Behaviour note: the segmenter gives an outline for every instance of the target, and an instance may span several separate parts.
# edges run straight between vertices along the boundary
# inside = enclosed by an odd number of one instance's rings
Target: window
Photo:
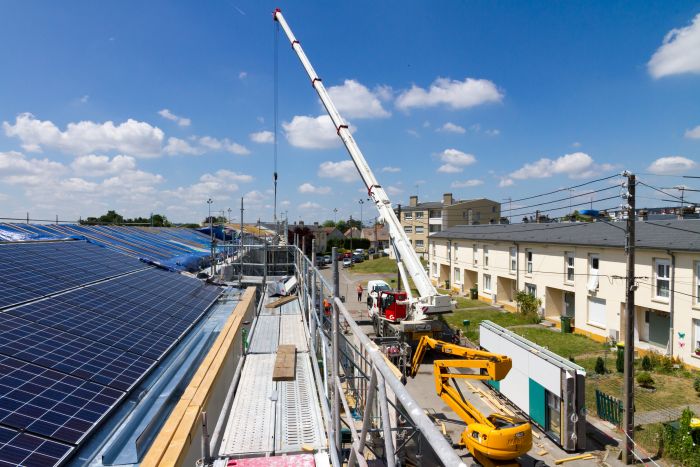
[[[478,210],[475,214],[475,221],[480,221],[481,217],[481,212],[479,211]]]
[[[489,247],[487,246],[483,246],[483,253],[484,267],[488,267],[489,265]]]
[[[599,281],[599,259],[598,255],[589,255],[589,277],[588,281],[587,288],[591,293],[598,291]]]
[[[432,273],[433,277],[438,277],[438,270],[437,263],[432,263]]]
[[[696,319],[693,319],[693,336],[694,348],[690,350],[692,352],[696,349],[700,348],[700,320]]]
[[[420,239],[417,239],[415,243],[416,248],[424,248],[424,240]]]
[[[530,275],[533,271],[533,253],[531,249],[526,249],[525,253],[526,257],[526,272]]]
[[[495,213],[496,211],[496,207],[494,206],[492,206],[492,213]]]
[[[536,285],[529,283],[525,283],[525,292],[534,297],[538,296],[537,295],[537,290]]]
[[[430,210],[429,213],[429,217],[432,218],[440,218],[442,217],[442,213],[441,210]]]
[[[566,280],[568,282],[574,282],[575,275],[574,274],[574,254],[568,251],[565,256]]]
[[[404,231],[407,233],[412,233],[413,229],[412,230],[412,226],[404,226]]]
[[[700,262],[696,262],[698,263],[695,263],[695,273],[696,291],[695,298],[694,302],[697,304],[700,304]]]
[[[404,220],[411,220],[413,219],[412,214],[412,212],[407,212],[405,213],[404,214]]]
[[[424,212],[420,211],[419,211],[415,213],[415,218],[418,219],[423,219],[424,215]]]
[[[459,268],[455,267],[453,272],[454,280],[455,283],[460,284],[461,282],[461,272]]]
[[[429,225],[429,232],[440,232],[442,226],[438,224],[433,224]]]
[[[668,298],[670,294],[670,264],[669,260],[655,260],[656,266],[656,297],[661,298]]]
[[[432,256],[435,256],[436,252],[436,250],[435,243],[433,242],[431,243],[430,244],[430,251]]]
[[[458,251],[459,245],[458,243],[454,243],[454,260],[457,261],[458,261]]]
[[[472,263],[475,268],[478,263],[478,253],[477,244],[473,244],[472,249]]]
[[[596,325],[600,327],[606,327],[606,301],[603,299],[592,297],[588,297],[588,322],[591,324]]]
[[[415,232],[416,234],[420,234],[424,233],[424,227],[422,226],[415,226]]]
[[[484,281],[483,290],[486,292],[491,292],[491,286],[492,288],[491,279],[491,275],[487,274],[483,274],[483,283]]]
[[[516,247],[512,247],[509,249],[510,257],[510,262],[509,269],[511,272],[515,272],[517,268],[517,266]]]
[[[451,242],[448,242],[447,249],[447,260],[450,261],[451,261],[452,255],[452,247]]]

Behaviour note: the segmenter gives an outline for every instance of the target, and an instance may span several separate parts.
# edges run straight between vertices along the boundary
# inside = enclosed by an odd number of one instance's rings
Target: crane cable
[[[273,75],[274,85],[273,96],[274,115],[273,152],[273,156],[274,170],[273,174],[274,192],[274,220],[277,230],[279,229],[277,226],[277,186],[278,174],[277,170],[278,160],[278,80],[278,50],[279,24],[276,20],[275,22],[273,34],[274,34],[274,68]],[[279,236],[279,231],[277,233]]]

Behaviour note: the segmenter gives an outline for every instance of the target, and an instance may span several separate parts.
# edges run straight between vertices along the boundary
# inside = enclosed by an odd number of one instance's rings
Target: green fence
[[[596,401],[597,415],[600,419],[605,420],[616,425],[621,425],[623,416],[623,404],[620,400],[602,392],[596,389],[595,393],[596,397]]]

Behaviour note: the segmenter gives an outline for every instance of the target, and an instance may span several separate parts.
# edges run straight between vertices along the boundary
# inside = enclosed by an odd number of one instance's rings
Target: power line
[[[645,183],[638,179],[637,183],[643,185],[656,191],[665,194],[663,195],[669,196],[675,198],[680,201],[684,201],[683,199],[677,196],[673,195],[653,186],[649,185]]]
[[[523,201],[553,194],[577,188],[598,182],[607,180],[616,177],[620,176],[619,174],[615,174],[610,176],[597,179],[576,185],[555,190],[550,192],[540,194],[518,199],[513,199],[512,202],[516,202]]]
[[[617,186],[612,186],[604,188],[567,197],[536,204],[520,207],[514,210],[520,210],[545,205],[552,203],[563,201],[567,201],[576,198],[586,196],[597,193],[613,189],[620,188]],[[511,211],[509,208],[508,212],[510,213]],[[520,215],[516,213],[515,215]]]

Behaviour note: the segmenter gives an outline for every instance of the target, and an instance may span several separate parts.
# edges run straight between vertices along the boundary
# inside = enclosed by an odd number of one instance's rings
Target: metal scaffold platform
[[[328,447],[308,348],[308,340],[299,304],[296,300],[277,308],[263,308],[253,328],[250,345],[236,393],[226,425],[218,456],[236,458],[259,455],[264,456],[301,453],[308,450],[323,451]],[[297,348],[295,378],[290,381],[273,381],[273,373],[278,345],[293,345]],[[272,301],[265,296],[264,303]]]

